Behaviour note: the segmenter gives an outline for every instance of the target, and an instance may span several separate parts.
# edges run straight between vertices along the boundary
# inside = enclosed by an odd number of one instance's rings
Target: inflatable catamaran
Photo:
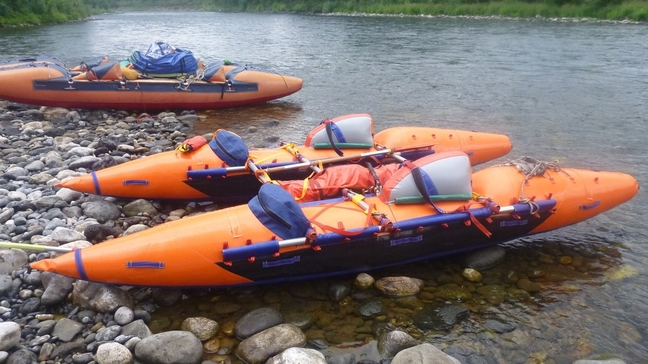
[[[386,129],[374,134],[374,121],[369,114],[350,114],[323,121],[307,135],[304,145],[288,143],[276,148],[249,148],[238,135],[220,129],[210,141],[193,138],[174,151],[159,153],[63,181],[56,186],[93,194],[118,197],[172,200],[211,200],[219,202],[244,203],[255,196],[260,186],[259,175],[266,175],[266,179],[277,180],[292,180],[303,179],[331,165],[348,164],[383,164],[397,161],[394,156],[412,160],[431,154],[448,151],[461,151],[467,154],[471,164],[475,165],[506,155],[511,149],[511,141],[504,135],[469,131],[421,127],[395,127]]]
[[[464,153],[456,151],[432,154],[412,162],[406,161],[382,186],[378,194],[365,195],[343,190],[343,197],[299,204],[284,188],[272,183],[262,184],[258,194],[246,204],[219,210],[171,222],[143,231],[32,263],[31,268],[86,280],[114,284],[165,287],[222,287],[286,281],[363,271],[476,249],[522,237],[556,229],[585,220],[630,200],[638,191],[637,181],[627,174],[566,168],[525,157],[472,173],[470,157]]]
[[[137,110],[149,111],[174,109],[195,110],[223,108],[260,103],[284,97],[299,91],[304,83],[302,79],[251,66],[219,61],[200,69],[176,74],[152,74],[125,67],[118,61],[105,60],[101,63],[68,70],[62,61],[48,57],[35,57],[0,65],[0,99],[29,104],[71,108]]]

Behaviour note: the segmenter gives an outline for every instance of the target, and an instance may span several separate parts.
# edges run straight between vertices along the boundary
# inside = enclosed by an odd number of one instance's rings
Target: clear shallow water
[[[588,251],[595,255],[605,250],[613,256],[595,277],[570,278],[539,293],[541,304],[520,309],[513,307],[493,307],[500,312],[509,311],[522,323],[529,315],[549,326],[557,337],[581,336],[593,346],[592,353],[613,353],[632,363],[648,361],[648,230],[643,208],[648,202],[645,192],[648,181],[647,143],[648,93],[648,26],[598,23],[553,23],[541,21],[284,15],[271,14],[183,13],[162,12],[104,15],[93,21],[53,26],[0,30],[2,45],[0,62],[35,55],[52,55],[72,66],[85,59],[107,55],[116,59],[125,58],[135,50],[145,50],[149,43],[160,39],[191,50],[206,61],[224,59],[260,66],[304,78],[304,89],[284,99],[258,106],[207,112],[197,131],[208,132],[222,127],[241,133],[253,126],[261,131],[248,136],[262,145],[273,138],[299,142],[321,119],[351,113],[367,112],[374,116],[377,131],[396,125],[422,125],[509,134],[514,146],[510,158],[526,155],[548,161],[559,160],[562,166],[620,171],[632,174],[644,189],[629,203],[584,223],[511,244],[511,249],[523,249],[528,255],[553,243]],[[416,268],[402,267],[398,272],[414,274]],[[577,286],[565,291],[564,284]]]

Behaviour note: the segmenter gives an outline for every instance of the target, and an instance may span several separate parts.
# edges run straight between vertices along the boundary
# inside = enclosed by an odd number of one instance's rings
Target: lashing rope
[[[525,176],[525,180],[521,183],[520,194],[518,201],[520,203],[527,203],[530,207],[530,213],[533,214],[537,213],[540,209],[538,205],[530,199],[526,197],[524,189],[527,182],[535,176],[542,176],[549,175],[549,171],[564,173],[571,178],[568,173],[562,170],[557,160],[550,162],[543,161],[527,156],[523,156],[514,160],[510,160],[500,165],[503,166],[514,166],[519,172]]]

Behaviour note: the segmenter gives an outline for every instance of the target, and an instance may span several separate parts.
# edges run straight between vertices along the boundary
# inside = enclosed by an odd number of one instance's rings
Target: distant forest
[[[85,18],[91,15],[106,12],[111,12],[118,8],[118,2],[114,0],[0,0],[0,24],[5,26],[10,25],[29,25],[66,22]]]
[[[202,11],[284,12],[307,13],[353,13],[462,16],[498,16],[524,18],[542,17],[549,18],[561,17],[574,18],[586,18],[608,20],[624,20],[648,22],[648,0],[456,0],[0,0],[0,25],[8,26],[58,23],[81,19],[97,14],[116,11],[163,10],[176,9]]]

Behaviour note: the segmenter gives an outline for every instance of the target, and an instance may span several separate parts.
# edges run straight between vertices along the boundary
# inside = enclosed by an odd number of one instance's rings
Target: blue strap
[[[339,127],[327,119],[322,122],[325,124],[326,133],[332,148],[339,156],[343,156],[343,152],[338,148],[332,134],[335,134],[338,142],[345,143],[346,141]]]
[[[415,184],[418,190],[426,201],[436,209],[439,213],[443,213],[443,210],[442,210],[436,206],[430,196],[439,194],[437,189],[429,175],[423,170],[418,166],[412,169],[412,175],[414,179]]]

